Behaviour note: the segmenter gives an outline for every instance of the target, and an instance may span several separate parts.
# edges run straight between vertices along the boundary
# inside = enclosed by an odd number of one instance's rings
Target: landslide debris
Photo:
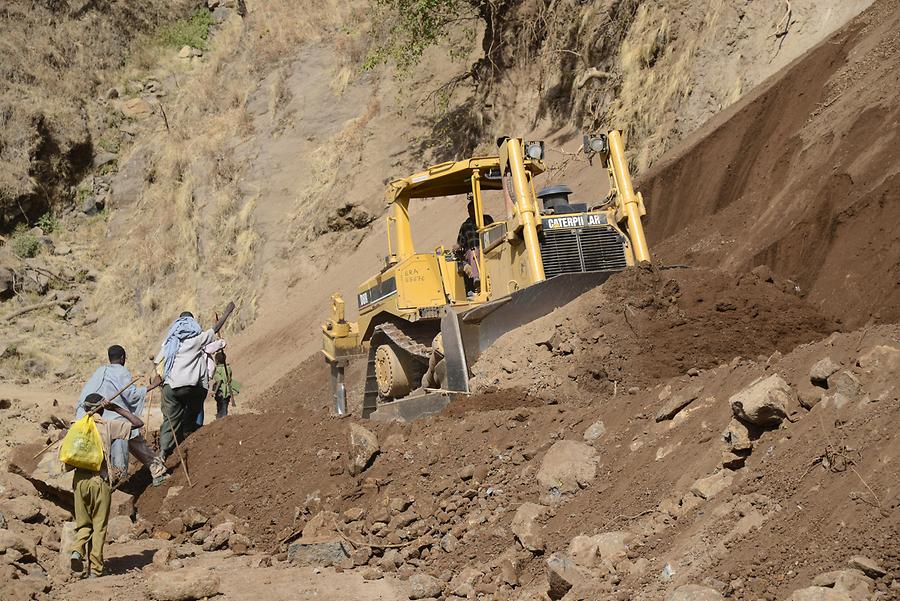
[[[764,268],[748,274],[735,275],[704,269],[663,269],[652,267],[629,270],[613,276],[604,284],[545,317],[505,335],[483,354],[473,369],[481,386],[505,389],[518,388],[535,395],[562,394],[580,399],[599,393],[623,392],[732,361],[736,357],[767,357],[774,352],[786,353],[797,345],[824,336],[836,327],[795,294],[791,282],[776,279]]]

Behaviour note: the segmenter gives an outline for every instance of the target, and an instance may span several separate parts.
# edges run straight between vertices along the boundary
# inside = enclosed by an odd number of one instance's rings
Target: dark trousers
[[[160,430],[160,444],[163,457],[167,459],[175,450],[176,440],[180,443],[190,434],[198,429],[197,418],[202,410],[207,391],[203,386],[187,386],[172,388],[168,385],[163,386],[162,404],[163,420]]]
[[[216,407],[216,419],[222,418],[228,415],[229,398],[225,397],[219,392],[217,391],[215,395]]]

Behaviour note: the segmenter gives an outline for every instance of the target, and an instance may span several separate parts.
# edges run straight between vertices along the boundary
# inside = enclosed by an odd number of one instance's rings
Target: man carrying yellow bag
[[[89,413],[74,424],[60,446],[60,460],[75,468],[74,480],[75,520],[75,539],[69,565],[74,572],[83,573],[85,557],[89,557],[90,577],[102,576],[103,569],[103,552],[112,494],[107,461],[112,440],[128,440],[132,429],[143,427],[143,421],[128,410],[105,399],[99,394],[91,393],[84,400],[84,407]],[[106,420],[96,414],[103,410],[115,412],[128,421]]]

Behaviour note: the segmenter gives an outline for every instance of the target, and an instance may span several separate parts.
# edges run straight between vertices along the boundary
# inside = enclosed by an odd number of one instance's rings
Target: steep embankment
[[[878,2],[860,18],[802,58],[691,137],[680,149],[641,179],[643,192],[649,200],[649,233],[654,249],[665,261],[743,270],[765,263],[781,276],[795,280],[809,301],[852,328],[869,322],[893,322],[900,319],[900,235],[895,225],[900,221],[900,97],[894,92],[900,85],[900,10],[895,2]]]

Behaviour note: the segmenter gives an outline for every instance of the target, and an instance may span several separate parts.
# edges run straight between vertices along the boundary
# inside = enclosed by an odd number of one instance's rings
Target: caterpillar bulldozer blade
[[[502,299],[484,304],[474,309],[457,314],[465,357],[470,365],[475,363],[483,351],[493,344],[498,338],[507,332],[541,317],[566,304],[588,290],[601,284],[613,274],[610,272],[592,272],[588,273],[564,274],[517,291]]]

